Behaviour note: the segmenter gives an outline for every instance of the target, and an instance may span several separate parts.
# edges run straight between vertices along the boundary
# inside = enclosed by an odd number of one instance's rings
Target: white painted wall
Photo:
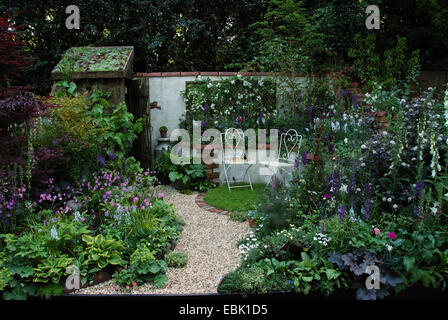
[[[197,78],[194,76],[175,76],[173,77],[148,77],[150,94],[149,102],[157,101],[158,106],[162,109],[151,109],[152,140],[152,153],[157,145],[160,137],[159,128],[164,125],[168,127],[168,138],[171,132],[179,127],[179,119],[184,117],[186,109],[185,101],[180,94],[181,91],[185,90],[187,81],[193,81]],[[269,177],[260,175],[259,168],[252,168],[249,170],[252,177],[252,182],[261,183],[268,181]],[[232,175],[239,176],[244,176],[245,168],[240,167],[232,170]],[[226,76],[212,76],[208,77],[202,76],[202,78],[208,78],[212,80],[220,80]],[[220,168],[220,181],[224,182],[224,174],[222,168]],[[304,84],[306,78],[298,78],[299,81]],[[264,78],[262,75],[258,78]]]
[[[152,109],[151,112],[152,138],[152,148],[154,149],[158,142],[157,140],[160,136],[159,128],[164,125],[168,127],[168,138],[171,132],[179,127],[179,119],[183,117],[186,110],[185,102],[183,98],[180,94],[181,91],[185,90],[187,81],[194,81],[197,77],[178,76],[180,77],[149,77],[150,98],[150,102],[157,101],[158,105],[162,109]],[[218,80],[222,77],[208,77],[213,80]]]

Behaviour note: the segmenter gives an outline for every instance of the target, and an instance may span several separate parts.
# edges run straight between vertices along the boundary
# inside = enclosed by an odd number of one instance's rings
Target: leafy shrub
[[[167,182],[169,181],[175,184],[176,188],[180,190],[189,189],[204,191],[215,185],[211,182],[207,180],[205,168],[203,164],[195,164],[191,161],[188,163],[181,161],[180,165],[172,163],[169,152],[162,151],[162,154],[155,161],[155,169],[161,180]]]
[[[181,268],[185,267],[186,266],[188,261],[188,257],[186,253],[180,252],[176,252],[172,251],[165,255],[165,260],[168,266],[168,267]]]
[[[90,97],[91,106],[90,113],[96,126],[107,131],[100,137],[100,138],[107,148],[115,151],[118,158],[122,158],[128,151],[132,145],[132,142],[137,138],[137,134],[141,132],[143,118],[134,120],[133,114],[129,112],[124,102],[120,102],[117,106],[110,106],[107,100],[107,96],[103,92],[96,90]]]
[[[382,84],[386,88],[390,90],[396,88],[400,80],[404,80],[408,77],[415,77],[419,63],[419,51],[413,51],[410,55],[406,53],[407,49],[406,42],[406,38],[400,37],[398,38],[396,47],[384,51],[384,57],[381,57],[376,51],[376,38],[375,34],[369,34],[364,40],[359,32],[354,38],[354,47],[349,52],[349,57],[354,58],[354,68],[356,73],[362,82],[369,90],[378,84]],[[379,62],[384,60],[384,64]]]
[[[123,289],[130,290],[138,284],[141,283],[149,282],[153,283],[156,287],[160,288],[164,286],[168,280],[165,274],[168,267],[164,260],[156,260],[154,253],[143,241],[137,247],[130,257],[130,268],[123,268],[120,272],[115,274],[114,277],[117,284]]]
[[[43,118],[39,119],[33,142],[34,147],[63,152],[62,157],[54,159],[43,156],[38,161],[38,168],[45,173],[51,177],[56,178],[57,181],[66,180],[71,183],[81,180],[83,176],[89,175],[97,169],[98,165],[97,155],[101,153],[100,146],[100,136],[106,132],[95,125],[94,120],[89,113],[89,107],[88,98],[84,96],[74,97],[69,97],[65,96],[60,98],[54,98],[47,100],[50,104],[56,105]]]

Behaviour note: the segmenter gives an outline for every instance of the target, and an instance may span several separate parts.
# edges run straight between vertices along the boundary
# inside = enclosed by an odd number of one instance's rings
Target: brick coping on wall
[[[196,203],[199,207],[208,211],[211,212],[224,215],[229,215],[229,212],[227,211],[215,208],[207,204],[204,199],[206,193],[199,193],[196,197],[195,201]]]
[[[179,77],[204,76],[235,76],[239,74],[242,76],[250,77],[251,76],[270,76],[279,75],[282,73],[268,72],[226,72],[222,71],[210,72],[199,71],[197,72],[152,72],[148,73],[136,72],[132,75],[135,77]],[[300,73],[296,74],[297,77],[304,77],[307,75]]]

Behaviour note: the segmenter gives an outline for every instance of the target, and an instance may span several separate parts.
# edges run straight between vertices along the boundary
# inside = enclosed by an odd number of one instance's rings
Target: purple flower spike
[[[307,154],[308,156],[307,152],[303,152],[302,155],[302,163],[305,165],[307,165],[309,161],[307,158]]]
[[[340,222],[341,223],[343,222],[341,221],[345,218],[347,210],[345,206],[339,206],[338,209],[338,215]]]
[[[416,183],[416,196],[419,197],[420,197],[425,186],[425,184],[423,180],[421,180]]]
[[[101,166],[99,167],[103,167],[105,164],[105,159],[102,155],[98,155],[97,157],[99,165]]]

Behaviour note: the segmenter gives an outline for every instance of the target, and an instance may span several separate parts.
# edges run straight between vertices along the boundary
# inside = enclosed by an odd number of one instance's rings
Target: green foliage
[[[166,203],[161,200],[155,200],[151,207],[144,210],[138,209],[130,212],[129,218],[128,222],[119,226],[120,233],[129,248],[135,249],[142,239],[146,239],[148,247],[159,257],[161,257],[174,240],[175,242],[182,228],[185,223],[181,217],[176,212],[174,206]]]
[[[255,31],[258,36],[259,41],[254,44],[258,47],[258,51],[253,60],[249,64],[250,68],[263,71],[278,71],[290,73],[308,72],[312,69],[315,62],[316,57],[324,46],[324,35],[318,31],[318,25],[312,22],[315,18],[313,13],[307,10],[304,5],[304,1],[289,0],[285,1],[271,0],[263,21],[257,22],[251,26]]]
[[[342,288],[343,284],[343,280],[339,279],[342,273],[333,267],[328,267],[332,265],[328,263],[326,265],[321,263],[315,258],[311,259],[305,252],[301,252],[301,261],[293,263],[287,268],[287,273],[292,277],[292,281],[294,285],[294,291],[302,293],[306,295],[312,290],[320,287],[325,289],[327,295],[332,292],[334,287]]]
[[[55,89],[60,88],[56,91],[55,96],[56,98],[60,98],[64,96],[65,95],[74,97],[76,96],[76,92],[77,86],[74,82],[70,82],[66,80],[63,80],[56,82],[54,86],[57,88]]]
[[[101,142],[104,142],[110,150],[115,150],[117,156],[121,158],[126,154],[132,145],[132,142],[137,138],[137,134],[141,132],[143,118],[135,120],[133,114],[129,112],[124,102],[120,102],[117,106],[109,106],[109,104],[103,93],[99,91],[95,91],[90,97],[91,108],[90,113],[94,123],[101,129],[105,130],[105,132],[100,138]]]
[[[93,117],[89,113],[89,106],[88,99],[84,96],[73,97],[65,96],[58,98],[52,98],[46,101],[57,107],[50,109],[46,116],[37,120],[37,127],[32,142],[33,146],[36,150],[43,149],[48,149],[57,154],[58,151],[62,152],[62,156],[47,157],[43,156],[41,161],[38,160],[38,169],[51,173],[54,178],[59,179],[63,179],[69,182],[74,182],[80,180],[84,175],[88,175],[96,169],[97,165],[97,155],[100,151],[99,145],[101,136],[105,131],[99,128],[95,125]]]
[[[419,67],[419,54],[418,50],[411,53],[407,54],[406,38],[399,37],[397,41],[397,46],[385,51],[383,57],[377,52],[376,43],[376,38],[375,34],[370,34],[364,38],[359,32],[354,38],[354,44],[352,48],[349,52],[349,57],[354,59],[354,71],[364,85],[369,90],[375,87],[375,85],[380,84],[386,89],[390,90],[396,88],[400,82],[405,80],[409,77],[414,78]]]
[[[150,270],[156,270],[151,268],[151,264],[156,260],[153,253],[151,251],[144,243],[141,243],[133,253],[131,256],[130,261],[131,266],[135,269],[138,274],[146,274],[150,272]]]
[[[58,257],[51,256],[41,261],[37,266],[34,271],[34,277],[33,282],[39,282],[46,283],[50,282],[56,284],[60,282],[61,278],[65,273],[66,268],[73,264],[73,259],[68,257],[67,255],[62,255]]]
[[[188,262],[188,257],[186,253],[180,252],[176,252],[172,251],[165,255],[165,260],[168,266],[169,267],[178,268],[182,268],[186,266]]]
[[[174,183],[175,187],[180,190],[190,189],[194,190],[203,191],[207,190],[215,185],[207,180],[205,168],[203,164],[194,164],[191,156],[189,162],[185,161],[187,159],[179,159],[180,164],[174,164],[171,160],[170,151],[162,151],[162,154],[155,161],[155,169],[161,181],[168,183],[169,182]]]
[[[411,233],[402,230],[402,236],[407,238],[397,249],[398,253],[403,257],[400,266],[400,275],[404,280],[404,286],[412,286],[416,284],[423,284],[424,287],[432,287],[436,288],[441,287],[444,291],[447,287],[448,265],[448,237],[445,231],[430,231],[423,223],[419,223],[417,229]]]
[[[109,264],[114,265],[122,265],[126,262],[122,258],[122,254],[124,249],[124,245],[122,241],[116,240],[109,236],[98,235],[94,237],[87,235],[83,235],[82,239],[87,245],[85,252],[87,256],[87,260],[89,264],[93,265],[91,272],[100,270],[104,268]]]
[[[37,295],[43,296],[47,299],[51,298],[52,296],[56,296],[61,295],[64,291],[64,285],[60,283],[49,283],[38,287],[37,291]]]
[[[138,245],[136,249],[132,254],[130,260],[130,268],[125,267],[119,272],[114,275],[114,279],[121,289],[130,288],[126,290],[131,290],[136,284],[141,283],[149,282],[153,283],[156,287],[160,288],[164,286],[168,280],[165,274],[168,267],[164,260],[156,260],[154,252],[143,242]]]
[[[0,252],[0,292],[4,291],[5,289],[9,284],[9,283],[13,278],[12,279],[12,275],[10,272],[5,266],[5,261],[6,261],[4,252]]]
[[[261,0],[250,1],[224,0],[215,1],[213,6],[201,1],[190,2],[158,0],[143,6],[140,0],[132,0],[111,6],[102,0],[77,4],[81,13],[81,28],[68,33],[64,23],[68,16],[64,10],[70,3],[37,0],[32,2],[5,0],[0,5],[0,10],[10,13],[17,25],[25,26],[22,31],[26,45],[24,50],[32,56],[39,58],[39,62],[30,67],[26,75],[27,82],[38,88],[41,93],[48,92],[52,82],[48,75],[58,63],[63,53],[71,47],[97,46],[131,45],[135,47],[135,56],[134,67],[135,71],[223,70],[224,66],[232,62],[236,56],[248,51],[252,48],[246,40],[251,34],[246,27],[261,18],[266,4]]]

